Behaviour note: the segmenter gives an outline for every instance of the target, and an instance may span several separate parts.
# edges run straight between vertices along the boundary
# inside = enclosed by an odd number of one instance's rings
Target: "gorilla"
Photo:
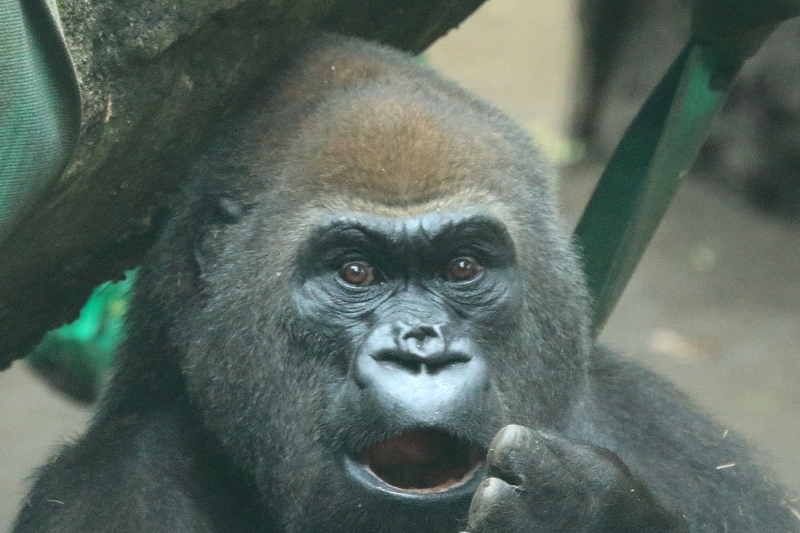
[[[128,335],[107,394],[87,433],[42,468],[17,520],[14,532],[112,532],[459,533],[547,533],[800,532],[800,523],[783,490],[764,475],[740,439],[706,417],[668,383],[592,342],[589,330],[589,301],[577,253],[557,213],[552,172],[523,131],[504,115],[401,52],[349,38],[322,35],[307,45],[223,122],[193,169],[172,217],[139,271],[129,316]]]

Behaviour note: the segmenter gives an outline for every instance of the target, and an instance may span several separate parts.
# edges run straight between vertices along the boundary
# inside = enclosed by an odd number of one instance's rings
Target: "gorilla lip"
[[[368,447],[355,457],[364,469],[384,483],[401,491],[417,493],[436,493],[449,491],[465,484],[473,478],[485,460],[485,454],[472,445],[444,431],[433,429],[417,429],[404,432],[398,436],[377,443]]]

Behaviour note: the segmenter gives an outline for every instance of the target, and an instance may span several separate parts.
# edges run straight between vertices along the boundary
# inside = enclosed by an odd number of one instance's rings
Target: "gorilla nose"
[[[446,341],[442,325],[419,324],[415,326],[410,326],[403,323],[396,323],[388,337],[383,338],[384,347],[376,346],[377,349],[372,352],[373,359],[379,363],[396,365],[412,373],[417,373],[424,370],[430,373],[435,373],[448,366],[458,363],[465,363],[472,359],[470,355],[462,351],[453,351]],[[378,345],[382,344],[381,339],[376,339]]]
[[[412,327],[400,323],[395,334],[395,343],[397,350],[382,351],[377,354],[378,358],[391,361],[396,360],[403,363],[416,363],[440,367],[446,355],[447,348],[441,325],[432,325],[422,324]]]
[[[485,394],[488,381],[485,362],[477,347],[465,337],[448,338],[446,328],[434,325],[409,326],[396,324],[381,326],[375,329],[355,358],[352,376],[360,406],[371,405],[370,412],[402,415],[404,423],[425,424],[440,422],[451,417],[458,419],[458,413],[467,405],[479,404],[479,399]]]

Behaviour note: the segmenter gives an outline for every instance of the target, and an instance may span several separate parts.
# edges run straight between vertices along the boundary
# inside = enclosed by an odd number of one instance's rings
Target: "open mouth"
[[[375,444],[367,448],[355,457],[360,466],[373,476],[391,487],[405,492],[424,493],[446,492],[466,484],[475,477],[485,457],[485,453],[473,446],[441,430],[428,429],[409,430],[396,437]]]

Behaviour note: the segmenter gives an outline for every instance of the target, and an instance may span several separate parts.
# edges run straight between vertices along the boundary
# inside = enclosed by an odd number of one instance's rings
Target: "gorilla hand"
[[[673,533],[689,531],[685,519],[670,514],[657,503],[649,492],[634,476],[618,456],[605,449],[578,443],[545,431],[534,431],[518,425],[509,425],[500,430],[491,443],[487,459],[489,477],[483,481],[475,494],[469,511],[468,526],[469,533],[543,533],[558,532]]]

